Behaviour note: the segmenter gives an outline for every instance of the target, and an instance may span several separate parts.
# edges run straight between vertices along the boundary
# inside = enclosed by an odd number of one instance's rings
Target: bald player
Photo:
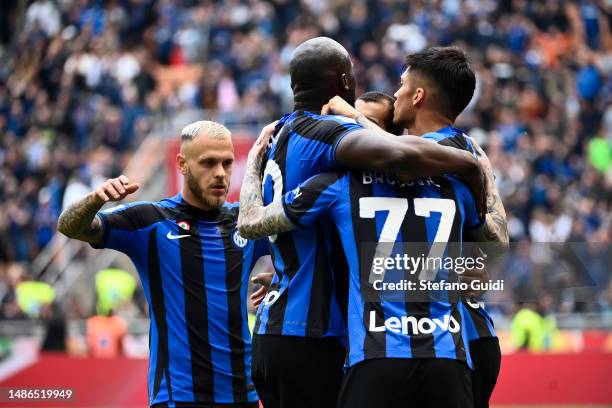
[[[251,377],[251,337],[248,327],[246,301],[248,276],[257,259],[267,253],[267,245],[242,238],[236,228],[238,205],[226,202],[234,158],[233,147],[229,130],[220,124],[209,121],[197,121],[182,129],[180,152],[176,158],[178,168],[184,179],[181,194],[155,202],[135,202],[100,211],[104,203],[121,201],[140,187],[123,175],[109,180],[63,212],[58,223],[58,230],[68,237],[88,242],[95,248],[111,248],[130,256],[139,274],[150,309],[150,360],[148,380],[149,405],[153,407],[214,407],[257,408],[258,399]]]
[[[258,308],[253,344],[253,379],[265,408],[334,408],[342,380],[345,351],[347,298],[347,262],[342,250],[338,231],[332,223],[320,221],[306,229],[269,236],[270,248],[276,273],[265,299]],[[480,204],[484,206],[483,184],[477,161],[469,153],[446,147],[418,138],[403,136],[398,137],[364,128],[351,119],[334,115],[320,115],[322,107],[335,95],[339,95],[352,104],[355,100],[355,79],[350,55],[344,47],[330,38],[317,37],[300,44],[293,53],[289,66],[295,109],[279,121],[264,159],[263,184],[259,177],[244,178],[240,197],[255,197],[263,186],[263,203],[282,208],[282,196],[315,174],[343,169],[363,168],[373,171],[407,174],[412,177],[451,173],[464,175]],[[253,239],[270,235],[260,226],[245,230]],[[243,208],[240,213],[246,225],[255,222]]]

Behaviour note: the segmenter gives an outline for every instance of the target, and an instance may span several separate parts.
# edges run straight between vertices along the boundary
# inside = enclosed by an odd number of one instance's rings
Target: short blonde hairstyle
[[[187,125],[182,129],[180,134],[181,138],[181,141],[188,141],[193,140],[197,136],[201,134],[207,137],[215,139],[231,139],[231,132],[223,125],[216,122],[203,120],[205,121],[197,121]]]

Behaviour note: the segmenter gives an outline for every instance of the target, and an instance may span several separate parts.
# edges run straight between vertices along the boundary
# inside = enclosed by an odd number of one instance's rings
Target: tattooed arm
[[[488,158],[480,146],[472,139],[472,142],[477,152],[487,180],[487,212],[485,216],[485,220],[482,226],[471,231],[471,238],[475,241],[479,242],[485,253],[492,256],[500,256],[509,250],[509,238],[508,234],[506,213],[498,190],[495,181],[492,166]]]
[[[72,205],[61,214],[58,221],[58,231],[70,238],[71,238],[95,244],[102,242],[103,232],[101,222],[96,215],[105,203],[111,201],[119,201],[138,190],[139,186],[137,183],[131,183],[126,176],[123,175],[115,179],[109,179],[97,189]]]
[[[246,171],[243,181],[240,194],[240,208],[238,220],[238,227],[240,235],[248,239],[256,239],[292,230],[297,228],[286,216],[283,208],[281,199],[277,199],[267,206],[263,205],[261,170],[263,164],[265,148],[274,130],[274,124],[270,124],[264,128],[249,154],[247,162]]]

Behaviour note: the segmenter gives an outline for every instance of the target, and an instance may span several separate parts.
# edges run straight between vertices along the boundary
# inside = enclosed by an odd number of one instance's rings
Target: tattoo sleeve
[[[495,183],[492,170],[488,165],[485,172],[487,179],[487,213],[483,225],[472,232],[472,239],[481,243],[481,247],[488,255],[495,256],[503,255],[509,249],[509,242],[506,213],[498,190]]]
[[[267,206],[263,206],[262,186],[262,182],[260,174],[263,161],[263,148],[259,155],[249,155],[245,176],[242,185],[240,195],[240,210],[238,220],[238,228],[242,237],[249,239],[256,239],[296,229],[296,227],[285,214],[282,204],[282,198],[277,198],[272,203]]]
[[[100,243],[103,236],[103,232],[100,219],[95,216],[103,205],[96,200],[94,194],[92,193],[73,204],[60,215],[58,222],[58,231],[70,238],[72,238],[91,243]]]

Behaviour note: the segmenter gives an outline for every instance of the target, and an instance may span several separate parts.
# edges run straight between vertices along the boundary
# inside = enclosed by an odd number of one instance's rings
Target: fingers
[[[135,192],[139,189],[139,184],[137,183],[133,183],[125,185],[125,189],[127,194],[131,194]]]
[[[107,195],[102,187],[99,187],[95,192],[95,196],[103,203],[110,201],[110,199],[108,195]]]
[[[130,183],[129,179],[124,175],[122,175],[114,179],[109,179],[105,182],[95,191],[95,195],[104,203],[111,201],[120,201],[128,195],[133,193],[139,189],[139,183]]]
[[[117,193],[118,193],[119,197],[125,194],[125,188],[122,182],[117,178],[118,179],[114,179],[110,180],[111,185],[112,185]]]
[[[259,306],[265,297],[267,293],[267,287],[263,286],[261,287],[251,294],[250,298],[253,303],[253,305],[256,309]]]
[[[323,106],[321,111],[321,115],[328,115],[331,109],[330,104],[328,103],[324,105]]]

